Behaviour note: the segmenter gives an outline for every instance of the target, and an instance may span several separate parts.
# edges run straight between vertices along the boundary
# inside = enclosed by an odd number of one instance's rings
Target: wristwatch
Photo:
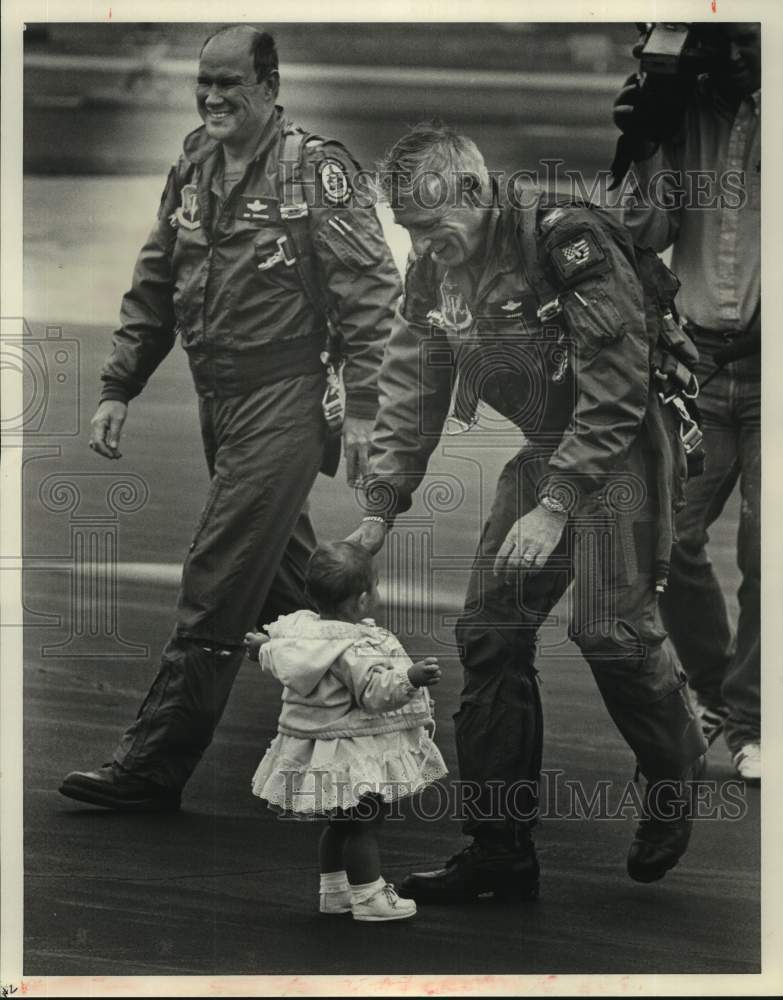
[[[551,513],[566,514],[568,513],[565,505],[553,497],[545,495],[539,498],[539,505]]]

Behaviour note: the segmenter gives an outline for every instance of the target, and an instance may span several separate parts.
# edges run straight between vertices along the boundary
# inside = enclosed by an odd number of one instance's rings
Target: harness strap
[[[539,306],[537,312],[538,318],[543,324],[558,315],[561,310],[558,294],[548,279],[540,263],[537,233],[538,214],[543,190],[537,187],[530,190],[533,197],[524,199],[519,214],[521,222],[518,232],[523,255],[523,265],[526,277],[538,301]]]
[[[340,433],[344,419],[344,391],[340,376],[342,362],[339,319],[331,301],[317,262],[310,251],[310,209],[306,198],[302,175],[302,156],[307,143],[321,138],[298,129],[287,129],[283,135],[283,141],[278,163],[278,187],[280,198],[279,212],[291,248],[298,277],[313,310],[324,319],[327,330],[325,348],[320,358],[326,369],[327,386],[322,403],[322,407],[329,432],[322,470],[326,474],[334,477],[339,463],[341,447]]]

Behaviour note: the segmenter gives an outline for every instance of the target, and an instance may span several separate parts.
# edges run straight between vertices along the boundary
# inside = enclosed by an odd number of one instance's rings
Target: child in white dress
[[[367,617],[377,600],[377,577],[370,554],[356,543],[338,542],[320,546],[312,555],[307,571],[307,592],[320,613],[304,610],[280,617],[262,633],[248,633],[245,640],[249,655],[283,684],[282,706],[277,733],[254,775],[252,791],[274,809],[301,818],[328,818],[320,840],[320,911],[326,913],[352,913],[355,920],[380,921],[409,918],[417,912],[414,901],[400,898],[381,875],[377,836],[386,802],[413,794],[448,772],[430,733],[434,729],[428,687],[438,682],[441,673],[435,656],[413,664],[396,638]]]

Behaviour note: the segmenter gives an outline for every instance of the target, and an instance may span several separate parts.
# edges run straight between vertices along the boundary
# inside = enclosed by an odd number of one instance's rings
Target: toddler
[[[377,836],[387,801],[411,795],[447,773],[443,758],[430,736],[434,730],[428,686],[438,683],[441,672],[435,656],[413,664],[396,638],[368,617],[377,599],[377,576],[369,552],[351,541],[320,545],[311,556],[306,575],[307,593],[319,611],[302,610],[281,617],[263,633],[248,633],[245,639],[248,655],[284,684],[278,731],[254,775],[252,791],[276,810],[301,818],[325,817],[328,821],[319,841],[321,913],[350,913],[358,921],[383,921],[410,918],[417,912],[414,900],[402,899],[381,875]]]

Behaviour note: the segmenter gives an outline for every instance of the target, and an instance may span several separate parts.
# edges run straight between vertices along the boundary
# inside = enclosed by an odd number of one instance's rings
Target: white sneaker
[[[368,899],[352,905],[353,920],[372,922],[406,919],[414,916],[417,911],[416,903],[412,900],[399,898],[392,884],[386,883],[380,890]]]
[[[320,892],[320,912],[326,914],[343,914],[351,911],[351,898],[350,891],[346,889],[341,891]]]
[[[761,776],[761,748],[759,743],[750,743],[743,746],[738,752],[733,755],[733,762],[736,769],[739,774],[745,781],[755,783],[760,782]]]

